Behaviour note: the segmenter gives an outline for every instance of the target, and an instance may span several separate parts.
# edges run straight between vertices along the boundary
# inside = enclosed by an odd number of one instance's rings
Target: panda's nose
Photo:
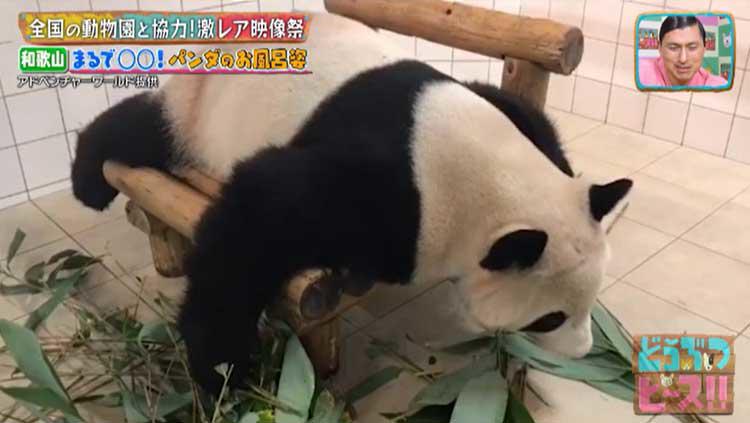
[[[544,333],[553,331],[564,324],[568,317],[563,311],[556,311],[544,315],[521,329],[519,331],[529,332]]]

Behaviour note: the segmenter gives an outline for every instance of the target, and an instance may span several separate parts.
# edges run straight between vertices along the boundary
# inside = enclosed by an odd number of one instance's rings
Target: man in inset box
[[[727,80],[708,71],[701,67],[704,57],[706,36],[704,26],[694,15],[680,15],[678,16],[669,16],[662,22],[659,33],[659,58],[655,60],[641,59],[639,63],[639,75],[641,84],[647,86],[722,86],[727,84]]]

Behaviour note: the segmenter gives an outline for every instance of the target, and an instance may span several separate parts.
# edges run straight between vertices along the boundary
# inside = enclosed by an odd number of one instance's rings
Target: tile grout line
[[[573,109],[576,103],[576,86],[578,82],[578,68],[577,66],[570,76],[573,78],[573,91],[570,96],[570,110],[569,108],[570,113],[574,113]],[[583,0],[583,10],[581,14],[581,22],[579,28],[583,34],[583,22],[586,17],[586,2],[589,0]],[[583,60],[583,57],[580,59]]]
[[[70,239],[74,243],[81,249],[92,257],[97,256],[84,245],[76,239],[75,234],[70,233],[58,222],[54,219],[35,201],[30,200],[34,207],[38,210],[50,221],[64,233],[66,238]],[[100,283],[108,282],[117,277],[115,272],[102,262],[98,264],[114,277],[102,282]],[[78,232],[77,234],[80,234],[106,224],[114,222],[122,217],[110,221],[104,222]],[[58,240],[54,242],[61,241]]]
[[[736,101],[734,107],[733,113],[731,115],[732,117],[729,130],[727,142],[725,146],[724,151],[722,157],[726,157],[729,150],[729,147],[732,140],[732,134],[734,129],[734,125],[737,118],[737,112],[743,91],[746,87],[743,81],[746,79],[746,75],[742,75],[744,76],[740,82],[740,86]],[[733,77],[736,78],[736,70],[735,68]],[[750,58],[750,55],[747,56]]]
[[[641,132],[625,126],[612,122],[610,122],[605,124],[619,129],[626,130],[638,135],[641,135],[653,138],[660,141],[672,144],[678,147],[681,147],[681,145],[672,140],[667,139]],[[707,152],[701,150],[702,152],[707,153]],[[715,155],[713,156],[720,157]]]
[[[689,118],[693,105],[694,92],[690,92],[689,98],[688,101],[688,108],[686,114],[685,121],[683,125],[681,138],[680,139],[680,145],[685,145],[685,141],[689,119]]]
[[[26,193],[26,191],[19,191],[17,192],[5,195],[0,196],[0,200],[2,200],[16,196]],[[20,203],[16,205],[19,205],[23,203]],[[0,210],[4,210],[5,209],[0,209]],[[28,197],[27,200],[28,201],[29,201]],[[13,207],[15,206],[11,206],[9,207]]]
[[[745,166],[750,165],[750,162],[745,162],[735,158],[721,156],[689,145],[684,145],[671,140],[650,134],[640,133],[630,128],[619,125],[615,123],[605,123],[592,118],[552,106],[546,106],[558,111],[572,114],[576,116],[596,121],[605,126],[610,126],[631,132],[634,134],[650,137],[663,142],[675,145],[676,147],[689,149],[695,151],[717,158],[726,160]],[[695,107],[720,113],[727,115],[730,115],[727,113],[706,108],[695,104]],[[670,99],[664,99],[664,100],[683,103],[678,100]],[[617,164],[602,159],[598,159],[609,164]]]
[[[680,235],[676,236],[669,242],[647,257],[629,271],[621,276],[620,280],[624,280],[635,272],[659,254],[676,243],[677,240],[687,242],[682,237],[700,225],[715,214],[720,209],[725,205],[731,202],[745,191],[747,187],[740,192],[725,201],[721,203],[704,217],[684,231]]]
[[[434,285],[417,294],[416,296],[411,297],[402,303],[377,316],[370,314],[372,318],[369,322],[359,327],[358,327],[352,323],[352,325],[356,329],[350,333],[349,337],[357,333],[363,332],[372,326],[377,322],[383,319],[387,316],[390,315],[405,306],[415,301],[438,287],[444,283],[450,283],[447,279],[446,280],[435,282]]]
[[[37,138],[16,143],[15,146],[25,146],[31,144],[39,142],[46,141],[55,137],[62,136],[66,135],[67,132],[57,132],[52,134]],[[14,147],[13,146],[1,147],[0,150],[3,150]],[[74,129],[71,129],[71,131],[77,131],[78,128]]]
[[[587,130],[580,134],[575,136],[569,140],[565,141],[564,143],[565,145],[569,145],[575,141],[589,134],[595,130],[605,125],[604,123],[598,122],[597,121],[597,125]],[[565,112],[568,113],[570,112]]]
[[[684,239],[683,236],[691,231],[713,215],[725,205],[731,202],[749,189],[750,189],[750,184],[732,197],[721,203],[714,209],[709,212],[705,217],[679,235],[667,234],[659,230],[656,231],[674,238],[658,250],[647,257],[628,272],[616,279],[614,283],[601,292],[602,293],[618,283],[623,282],[627,283],[626,278],[637,270],[657,255],[679,240],[698,246],[709,251],[717,253],[736,262],[744,264],[744,262],[717,252]],[[647,167],[664,157],[681,148],[687,147],[677,147],[666,154],[656,159],[628,175],[633,175],[640,172]],[[648,176],[672,185],[680,186],[649,175]],[[630,218],[626,219],[650,228],[654,229],[647,225],[642,224]],[[656,295],[644,290],[643,291],[655,296]],[[743,330],[747,330],[747,325]]]
[[[662,154],[640,167],[633,170],[627,168],[627,167],[617,163],[611,162],[607,160],[596,157],[591,156],[585,153],[575,152],[578,154],[582,154],[587,157],[597,160],[610,165],[626,168],[628,171],[628,176],[634,175],[636,173],[640,172],[646,168],[676,151],[681,147],[678,145],[674,145],[674,148],[671,149]],[[667,182],[660,179],[656,178],[663,182]]]
[[[570,107],[569,111],[574,114],[574,108],[576,93],[576,88],[578,77],[577,69],[571,76],[573,78],[572,91],[570,102]],[[584,0],[582,13],[581,16],[579,28],[581,29],[581,32],[583,32],[583,26],[585,18],[587,3],[588,0]]]
[[[608,84],[619,88],[626,89],[632,92],[652,94],[652,92],[646,92],[635,89],[629,86],[624,85],[614,82],[609,83],[605,81],[587,76],[581,75],[580,74],[575,77],[584,79],[590,81],[604,84]],[[710,107],[695,104],[696,107],[700,107],[704,109],[720,113],[725,115],[734,116],[734,114],[732,113]],[[660,96],[661,99],[669,100],[673,102],[676,102],[684,104],[692,104],[691,100],[686,101],[682,101],[678,99]],[[692,92],[690,92],[692,100]],[[745,116],[740,115],[741,118]],[[438,60],[431,60],[434,61],[440,61]],[[750,70],[746,71],[750,73]],[[594,117],[589,119],[595,119]],[[746,70],[740,69],[744,71]]]
[[[8,106],[7,100],[4,94],[4,88],[1,80],[0,82],[0,95],[2,95],[2,101],[5,108],[6,116],[8,120],[8,124],[11,134],[13,141],[13,147],[14,147],[24,187],[24,191],[26,194],[26,199],[29,200],[30,198],[28,192],[29,191],[27,179],[23,165],[23,162],[20,155],[20,151],[18,147],[16,134],[15,133],[15,129],[11,119],[10,110]]]
[[[727,254],[696,242],[683,238],[679,239],[684,242],[708,251],[712,253],[743,265],[750,266],[750,262]],[[635,219],[631,217],[627,217],[623,216],[622,218],[652,230],[666,236],[673,237],[673,238],[678,236],[673,234],[666,232],[647,223],[644,223]],[[713,213],[713,210],[708,213]]]
[[[66,178],[61,178],[61,179],[46,183],[29,189],[29,193],[40,189],[45,188],[67,181],[71,180],[70,179],[69,177],[64,177]],[[35,199],[32,199],[29,195],[29,201],[33,201]],[[47,194],[52,194],[55,192],[51,192]]]
[[[4,94],[3,97],[8,98],[16,97],[24,94],[40,92],[41,91],[54,89],[51,87],[41,87],[41,86],[37,88],[29,88],[25,90],[21,91]]]
[[[604,123],[595,119],[552,106],[545,106],[552,109],[588,119],[596,121],[601,125],[610,126],[629,131],[630,132],[650,137],[676,146],[680,148],[685,148],[718,158],[723,159],[745,166],[750,165],[750,163],[729,157],[719,155],[687,145],[683,145],[674,141],[650,134],[640,133],[630,128],[613,123]],[[608,164],[622,166],[615,163],[610,162],[606,160],[596,158],[596,159]],[[665,98],[663,100],[681,103],[685,103],[677,100]],[[701,106],[696,105],[695,107],[699,107],[703,109],[714,111],[713,109],[709,109]],[[566,141],[566,144],[570,144],[574,139]],[[594,157],[584,154],[586,157],[594,158]],[[578,135],[575,139],[579,138],[584,135]],[[719,111],[715,111],[724,114],[729,114]]]
[[[69,162],[68,160],[69,167],[72,163],[72,159],[71,148],[68,136],[67,126],[66,125],[65,118],[61,101],[60,93],[59,89],[55,88],[55,94],[59,110],[60,117],[63,128],[63,132],[66,145],[66,150],[68,154]]]
[[[608,123],[609,121],[610,108],[614,86],[613,82],[616,66],[617,53],[620,45],[618,42],[615,42],[615,48],[611,71],[609,76],[609,80],[607,83],[609,86],[607,99],[605,109],[604,123]],[[617,39],[619,40],[620,33],[622,29],[622,16],[624,9],[624,2],[621,2],[621,6],[619,16],[617,28]],[[585,15],[585,8],[584,10],[584,17]]]
[[[653,293],[641,287],[630,281],[623,278],[619,282],[643,293],[680,309],[683,311],[700,318],[725,329],[732,333],[739,334],[736,329],[732,329],[724,324],[714,320],[695,311],[690,309],[686,306]]]
[[[644,109],[643,116],[640,132],[638,133],[645,134],[646,118],[647,120],[648,115],[648,111],[652,97],[650,92],[648,92],[647,94],[646,92],[647,98],[646,105]]]

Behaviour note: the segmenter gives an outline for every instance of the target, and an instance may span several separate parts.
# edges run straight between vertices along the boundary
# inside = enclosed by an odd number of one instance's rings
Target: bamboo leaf
[[[23,242],[27,235],[20,229],[16,229],[14,236],[10,244],[6,257],[6,263],[8,267],[15,257],[21,246]]]
[[[620,325],[609,312],[597,303],[592,310],[592,317],[594,321],[601,329],[604,334],[614,346],[621,356],[630,362],[632,355],[632,340],[625,336]]]
[[[69,278],[56,287],[51,297],[47,301],[31,312],[25,324],[25,327],[34,332],[40,324],[46,320],[63,301],[69,297],[70,293],[78,281],[78,278]]]
[[[172,340],[169,334],[168,323],[163,321],[153,322],[144,324],[141,328],[137,336],[137,342],[140,347],[145,349],[147,347],[142,343],[145,341],[152,343],[170,345],[172,344]]]
[[[365,380],[349,390],[346,395],[347,401],[352,404],[365,397],[398,377],[405,369],[393,366],[389,366],[378,371],[370,376]]]
[[[629,372],[619,379],[612,381],[599,382],[595,381],[587,381],[588,384],[597,389],[612,396],[628,402],[632,402],[635,391],[635,381],[633,373]]]
[[[260,421],[260,417],[258,413],[252,412],[247,412],[247,413],[243,415],[241,419],[240,418],[239,423],[259,423]]]
[[[512,391],[508,397],[508,407],[506,417],[506,422],[511,423],[536,423],[524,404],[519,400],[515,396]]]
[[[75,408],[70,402],[53,391],[47,388],[41,387],[32,386],[28,387],[10,387],[4,388],[0,387],[0,391],[16,400],[21,402],[35,405],[44,409],[49,409],[61,411],[66,415],[74,417],[78,419],[82,419]]]
[[[411,415],[404,417],[400,420],[395,420],[402,417],[402,413],[381,413],[382,416],[392,421],[396,421],[406,423],[448,423],[454,406],[454,402],[448,403],[450,404],[442,405],[428,406]]]
[[[598,323],[594,320],[592,325],[591,325],[593,341],[593,348],[600,351],[607,350],[612,351],[618,353],[618,351],[602,330]]]
[[[50,257],[47,262],[48,265],[54,264],[63,259],[65,259],[71,256],[80,253],[76,250],[71,249],[67,249],[59,252]]]
[[[482,337],[460,342],[436,349],[439,351],[450,354],[459,355],[465,355],[478,352],[488,348],[495,342],[495,336],[491,337]]]
[[[515,357],[526,362],[531,366],[542,371],[569,379],[591,381],[611,381],[619,378],[630,370],[629,366],[624,364],[619,356],[610,353],[594,356],[588,356],[582,359],[571,359],[556,355],[543,349],[535,344],[524,336],[519,334],[508,334],[502,338],[504,348]]]
[[[100,259],[81,254],[77,254],[69,257],[62,262],[61,270],[71,270],[85,268],[96,263],[100,262]]]
[[[49,389],[60,397],[69,400],[69,397],[57,375],[44,354],[38,341],[33,332],[26,328],[4,319],[0,319],[0,333],[8,349],[19,368],[31,382],[40,387]]]
[[[505,418],[505,411],[508,404],[508,385],[498,370],[491,370],[469,381],[464,387],[459,395],[451,415],[450,423],[478,422],[501,423]]]
[[[192,406],[193,398],[192,392],[187,392],[181,393],[174,392],[165,394],[160,397],[153,415],[157,420],[165,420],[166,417],[176,411],[185,407]]]
[[[74,403],[92,403],[106,407],[122,407],[123,401],[123,395],[119,392],[111,392],[113,393],[101,394],[96,394],[85,396],[79,397],[74,399]]]
[[[316,402],[313,418],[308,423],[339,423],[344,411],[345,403],[340,401],[338,403],[331,393],[327,391],[323,391],[319,396]]]
[[[127,423],[146,423],[151,420],[147,415],[145,400],[138,400],[124,385],[121,389],[123,397],[123,406],[125,413]]]
[[[417,410],[426,406],[435,405],[445,405],[454,401],[457,397],[468,381],[496,367],[496,358],[492,355],[486,355],[455,372],[443,376],[438,379],[421,390],[412,400],[409,409],[412,410]]]
[[[153,410],[149,410],[149,405],[144,395],[133,393],[123,386],[121,389],[126,417],[128,423],[147,423],[155,420],[164,421],[167,416],[180,409],[187,406],[192,406],[193,396],[191,392],[181,393],[173,393],[163,394]]]
[[[292,335],[287,342],[284,357],[277,396],[280,401],[293,407],[296,413],[292,413],[278,409],[276,415],[276,423],[306,423],[315,387],[315,377],[312,365],[302,345],[296,335]]]
[[[482,422],[491,423],[502,423],[504,419],[508,400],[508,388],[506,382],[498,370],[491,370],[469,381],[460,392],[451,416],[450,423]]]
[[[24,275],[24,280],[30,284],[35,285],[40,285],[42,277],[43,277],[44,273],[45,266],[45,262],[41,262],[35,264],[27,269]]]
[[[0,294],[8,296],[15,295],[29,295],[36,294],[42,292],[42,289],[31,285],[26,284],[4,285],[0,284]]]

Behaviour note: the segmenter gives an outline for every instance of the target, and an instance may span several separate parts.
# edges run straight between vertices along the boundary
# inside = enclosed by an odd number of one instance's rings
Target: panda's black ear
[[[633,181],[629,179],[620,179],[605,185],[592,185],[589,191],[589,198],[590,208],[593,218],[597,221],[601,222],[602,218],[611,212],[616,205],[624,198],[633,186]]]
[[[515,231],[505,235],[494,242],[487,255],[481,260],[480,265],[486,269],[496,271],[507,269],[513,266],[517,266],[522,269],[530,267],[539,260],[546,246],[548,240],[548,236],[545,231],[524,229]]]

